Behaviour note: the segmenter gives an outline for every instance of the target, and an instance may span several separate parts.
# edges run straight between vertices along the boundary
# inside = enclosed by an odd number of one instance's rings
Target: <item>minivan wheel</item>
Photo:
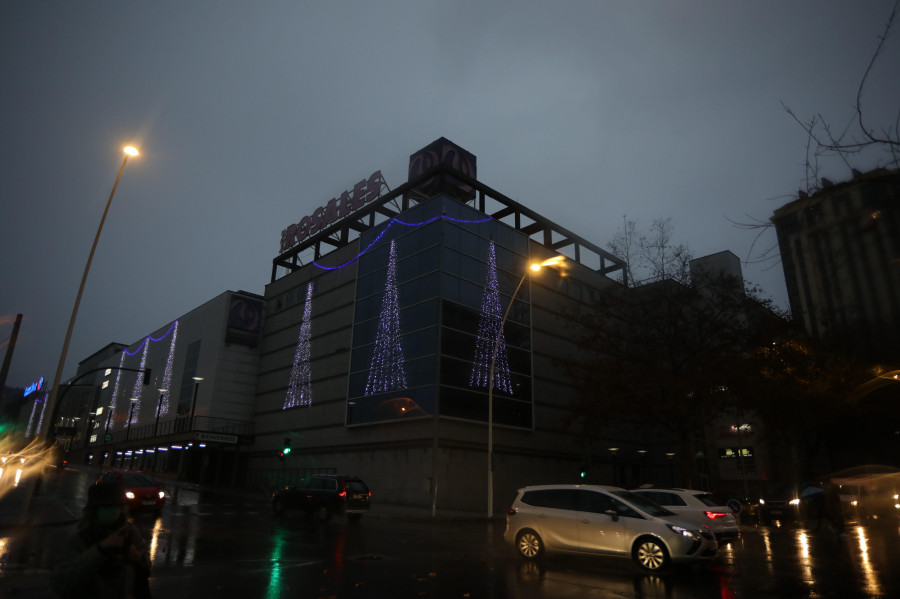
[[[522,531],[517,535],[516,546],[519,553],[522,557],[528,560],[534,560],[539,558],[543,554],[544,548],[542,540],[536,532],[527,529]]]
[[[669,556],[666,548],[661,542],[651,537],[643,537],[636,542],[633,549],[633,558],[644,570],[655,571],[666,568],[669,562]]]

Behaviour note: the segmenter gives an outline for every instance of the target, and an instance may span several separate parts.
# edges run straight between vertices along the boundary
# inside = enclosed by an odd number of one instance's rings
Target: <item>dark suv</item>
[[[277,515],[283,515],[287,509],[300,510],[315,516],[321,521],[326,521],[335,513],[345,513],[350,520],[357,520],[368,511],[371,497],[371,492],[363,481],[356,476],[344,475],[313,475],[303,478],[295,485],[289,485],[274,492],[272,502],[273,512]]]

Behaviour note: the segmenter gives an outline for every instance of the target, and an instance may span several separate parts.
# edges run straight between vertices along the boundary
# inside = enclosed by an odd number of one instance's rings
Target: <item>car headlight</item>
[[[800,502],[799,498],[796,498],[789,501],[790,505],[795,505],[795,506],[800,504]]]
[[[126,491],[125,493],[125,497],[128,499],[134,499],[135,496],[133,492],[131,491]]]
[[[765,504],[765,500],[761,498],[760,497],[759,504],[759,505],[763,505]]]
[[[165,492],[163,491],[159,491],[158,495],[160,500],[165,498]]]
[[[668,528],[677,534],[679,534],[687,538],[694,538],[700,535],[699,533],[674,524],[667,524]]]

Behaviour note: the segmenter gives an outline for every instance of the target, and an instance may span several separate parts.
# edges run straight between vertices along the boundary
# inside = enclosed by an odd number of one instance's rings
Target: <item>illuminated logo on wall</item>
[[[375,172],[368,178],[357,182],[352,191],[346,190],[337,198],[333,198],[324,206],[320,206],[310,215],[303,218],[299,223],[290,225],[282,233],[280,251],[284,252],[325,228],[380,197],[383,188],[388,188],[380,170]]]
[[[477,179],[477,161],[476,156],[445,138],[442,137],[435,141],[410,156],[408,175],[408,181],[413,181],[424,173],[440,164],[444,164],[474,179]],[[475,193],[472,187],[447,174],[441,174],[419,184],[416,188],[424,193],[429,197],[438,193],[446,193],[457,198],[460,195],[467,199],[474,198]]]

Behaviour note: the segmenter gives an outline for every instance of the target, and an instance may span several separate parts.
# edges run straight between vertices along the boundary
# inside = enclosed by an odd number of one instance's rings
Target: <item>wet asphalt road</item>
[[[633,598],[693,598],[900,597],[900,522],[851,524],[844,538],[828,530],[813,531],[801,525],[744,526],[741,539],[721,549],[715,561],[702,566],[678,568],[659,574],[646,574],[626,559],[548,556],[538,564],[521,561],[502,541],[504,523],[461,519],[432,520],[374,513],[353,524],[341,516],[320,524],[300,514],[272,517],[263,496],[226,494],[192,488],[174,488],[161,517],[141,516],[134,519],[148,541],[154,565],[151,587],[156,598],[218,597],[225,598],[337,597],[558,598],[613,597]],[[54,524],[21,529],[0,529],[0,597],[53,597],[45,583],[58,543],[73,524]],[[40,490],[77,514],[90,475],[70,469],[48,480]]]

